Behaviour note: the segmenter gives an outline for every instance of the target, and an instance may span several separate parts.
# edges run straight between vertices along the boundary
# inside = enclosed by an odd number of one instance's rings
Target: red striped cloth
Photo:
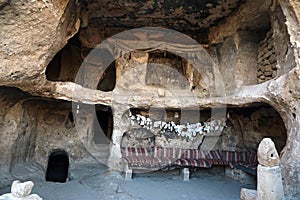
[[[222,160],[230,163],[244,162],[248,162],[249,158],[248,160],[247,152],[230,151],[222,151]]]
[[[181,158],[186,159],[198,159],[199,157],[199,151],[196,149],[184,149],[183,151],[183,155],[182,153]]]
[[[184,167],[199,167],[210,168],[211,166],[207,161],[200,159],[179,159],[174,162],[174,165]]]
[[[139,147],[126,147],[122,149],[122,155],[125,161],[128,162],[129,166],[142,167],[163,167],[175,165],[180,166],[189,167],[187,166],[196,167],[204,167],[208,168],[214,165],[224,165],[229,166],[232,168],[236,165],[241,163],[256,166],[258,162],[257,161],[257,156],[255,153],[251,153],[234,151],[217,151],[219,150],[206,151],[194,149],[167,148],[161,147],[147,148]]]
[[[257,154],[255,153],[249,153],[248,156],[248,161],[249,163],[253,163],[257,164],[258,162],[257,158]]]
[[[181,157],[184,151],[184,149],[176,148],[159,147],[157,146],[155,147],[154,148],[154,152],[153,157],[166,158],[170,158],[177,159]]]
[[[132,156],[150,156],[152,155],[152,151],[151,148],[135,147],[124,147],[121,149],[123,157]]]
[[[197,158],[202,159],[210,160],[214,161],[218,161],[222,159],[222,157],[219,151],[217,150],[208,151],[204,150],[199,150],[199,155],[198,153],[199,157]]]
[[[128,156],[122,158],[127,162],[130,167],[150,167],[148,168],[155,167],[162,167],[171,166],[175,164],[176,159],[158,157],[140,156]]]

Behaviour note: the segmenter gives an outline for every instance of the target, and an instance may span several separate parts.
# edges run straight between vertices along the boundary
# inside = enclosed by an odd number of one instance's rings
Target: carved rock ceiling
[[[169,0],[159,1],[155,0],[150,1],[124,0],[115,1],[107,0],[100,1],[94,0],[84,2],[83,6],[83,10],[87,12],[88,25],[92,27],[102,27],[125,28],[127,29],[140,27],[151,26],[168,28],[186,33],[204,31],[208,28],[234,12],[246,1],[244,0],[191,0],[187,1],[181,0]]]

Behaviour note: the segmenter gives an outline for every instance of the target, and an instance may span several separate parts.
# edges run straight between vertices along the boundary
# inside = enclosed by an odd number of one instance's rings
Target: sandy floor
[[[151,200],[155,199],[160,200],[180,200],[184,199],[191,200],[201,199],[210,200],[226,199],[230,200],[239,199],[240,190],[242,185],[237,182],[219,175],[212,175],[203,170],[201,170],[193,174],[190,181],[183,181],[179,175],[179,171],[175,170],[166,172],[161,172],[136,174],[132,180],[126,181],[123,178],[118,172],[108,172],[105,167],[102,167],[98,165],[82,165],[71,171],[71,180],[66,183],[55,183],[38,180],[32,180],[36,183],[33,192],[39,195],[46,200],[78,200],[129,199]],[[0,194],[7,193],[9,192],[10,188],[0,189]],[[248,188],[253,188],[253,186],[243,186]]]

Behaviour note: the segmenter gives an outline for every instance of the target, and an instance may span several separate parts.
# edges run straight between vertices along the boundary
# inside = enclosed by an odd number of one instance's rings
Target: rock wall
[[[270,80],[275,77],[277,76],[277,56],[276,56],[274,40],[273,35],[273,30],[269,30],[271,31],[267,32],[266,37],[259,43],[258,56],[258,61],[257,65],[258,65],[257,69],[258,69],[257,73],[258,83],[261,83]]]
[[[245,31],[236,33],[232,36],[226,38],[223,43],[221,43],[216,46],[218,54],[218,66],[222,75],[223,80],[225,85],[226,93],[231,94],[238,89],[243,86],[248,85],[253,85],[257,84],[256,73],[256,68],[258,48],[258,43],[259,37],[256,33],[252,32],[247,32]]]
[[[285,0],[272,1],[268,0],[236,1],[229,6],[228,2],[220,5],[216,3],[194,6],[193,1],[189,2],[188,7],[183,1],[163,8],[161,3],[157,4],[126,3],[103,1],[87,1],[83,4],[78,1],[59,1],[55,0],[43,1],[25,1],[5,0],[0,3],[1,38],[0,49],[1,66],[0,75],[0,85],[13,86],[44,98],[51,98],[79,103],[111,105],[114,112],[114,128],[112,138],[113,143],[110,154],[110,167],[117,169],[120,162],[120,145],[126,125],[121,116],[131,107],[149,107],[154,105],[169,108],[200,106],[210,108],[217,106],[230,106],[241,107],[257,102],[269,104],[279,113],[285,124],[287,136],[286,144],[281,154],[281,165],[284,188],[287,199],[296,198],[300,185],[299,173],[300,152],[300,107],[299,103],[300,95],[299,43],[300,21],[299,2],[292,0]],[[88,60],[89,67],[93,68],[92,73],[85,73],[97,82],[92,89],[85,88],[76,83],[47,80],[45,73],[48,64],[67,42],[67,40],[76,34],[80,28],[82,48],[81,54],[86,55],[95,44],[115,33],[144,25],[157,25],[189,32],[190,23],[194,24],[190,35],[196,38],[208,49],[216,48],[211,55],[212,60],[204,56],[203,63],[206,67],[201,76],[209,84],[199,89],[213,88],[220,81],[211,61],[215,61],[219,66],[226,90],[226,95],[211,95],[217,98],[198,98],[194,102],[191,96],[204,97],[211,96],[210,90],[206,93],[200,90],[199,94],[186,92],[176,94],[176,98],[170,93],[153,88],[155,92],[144,88],[121,94],[116,90],[104,92],[96,90],[101,75],[93,73],[100,60]],[[21,163],[24,169],[29,160],[35,157],[35,151],[40,151],[37,159],[41,162],[47,148],[37,149],[31,144],[40,136],[36,129],[43,131],[50,125],[36,126],[35,122],[45,123],[36,115],[40,112],[30,113],[30,110],[38,110],[37,105],[32,105],[31,109],[27,110],[23,108],[22,95],[17,95],[20,101],[13,98],[7,98],[5,93],[1,108],[1,140],[6,142],[1,142],[1,172],[4,182],[18,171],[10,167]],[[265,33],[269,30],[273,30],[274,51],[277,59],[276,65],[277,73],[276,77],[264,83],[257,84],[257,55],[259,51],[258,42],[264,38],[242,37],[244,33]],[[93,131],[87,128],[86,124],[90,125],[95,118],[87,112],[77,121],[84,125],[76,131],[82,136],[81,141],[86,141],[88,145],[93,137]],[[117,40],[119,45],[127,44],[128,49],[139,47],[146,50],[151,37],[143,33],[136,36],[137,41],[130,44],[126,41]],[[55,128],[56,139],[60,139],[56,132],[61,132],[68,139],[71,128],[64,130],[65,123],[60,120],[61,124]],[[171,47],[178,52],[182,52],[182,46],[174,48],[173,41],[179,42],[173,37],[168,37],[168,41],[164,47]],[[257,125],[244,125],[246,130],[254,130]],[[195,13],[205,13],[200,16],[200,23],[195,17]],[[66,70],[62,80],[73,80],[65,76],[70,70]],[[195,86],[193,80],[187,75],[191,87]],[[133,54],[134,59],[142,61],[139,56]],[[166,35],[153,34],[159,39]],[[153,48],[161,47],[161,43],[156,43]],[[102,35],[98,34],[100,29],[105,30]],[[194,50],[198,52],[204,52],[203,48]],[[249,121],[250,117],[242,117],[245,121]],[[122,52],[117,52],[118,57],[123,56]],[[100,8],[110,12],[99,12]],[[53,138],[45,134],[51,142]],[[69,111],[62,115],[68,116]],[[165,12],[161,14],[162,7]],[[187,19],[194,20],[189,23]],[[224,8],[226,12],[220,12]],[[52,144],[51,148],[57,147]],[[90,122],[88,115],[92,118]],[[190,73],[188,69],[186,75]],[[60,113],[57,117],[61,118]],[[14,173],[5,173],[10,171]]]
[[[261,140],[266,137],[272,138],[276,145],[277,150],[281,152],[286,144],[287,135],[285,126],[279,114],[271,107],[265,104],[261,104],[254,107],[236,108],[228,108],[226,117],[211,119],[211,110],[202,111],[196,110],[174,110],[156,109],[146,110],[132,109],[132,114],[128,117],[131,122],[128,130],[124,133],[121,146],[125,147],[129,146],[138,147],[150,147],[157,146],[179,148],[204,149],[207,148],[212,149],[234,151],[245,151],[255,153]],[[178,131],[176,125],[192,125],[196,133],[190,135],[183,130]],[[214,121],[223,121],[224,123],[212,123],[204,124],[209,121],[212,122]],[[210,143],[213,137],[215,143]],[[188,129],[189,126],[183,127]],[[218,125],[218,129],[214,128]],[[123,115],[129,115],[127,113]]]
[[[15,88],[0,87],[1,102],[1,120],[0,129],[2,133],[0,145],[1,151],[0,164],[0,187],[11,184],[12,179],[32,176],[42,178],[44,178],[49,156],[53,150],[60,149],[65,150],[68,154],[70,161],[70,167],[73,168],[77,163],[86,162],[95,162],[84,145],[82,143],[73,122],[70,120],[71,104],[67,102],[47,100],[32,96]]]
[[[245,151],[256,152],[259,144],[262,139],[266,137],[272,138],[276,145],[278,152],[281,152],[286,144],[287,135],[285,126],[279,114],[271,107],[267,105],[262,105],[258,107],[252,107],[236,109],[229,109],[229,118],[227,122],[227,126],[224,130],[220,138],[219,144],[219,148],[222,149],[231,151],[236,150]]]

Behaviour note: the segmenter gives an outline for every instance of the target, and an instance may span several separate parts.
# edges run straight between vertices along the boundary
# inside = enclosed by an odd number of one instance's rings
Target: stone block
[[[131,180],[132,178],[132,169],[129,169],[125,170],[125,180]]]
[[[272,71],[266,71],[264,74],[264,76],[269,77],[271,77],[273,73]]]
[[[282,180],[280,167],[278,166],[270,167],[266,167],[259,164],[258,166],[257,173],[257,200],[283,200],[285,199],[284,194]]]
[[[240,196],[241,200],[256,200],[257,192],[256,190],[249,190],[251,189],[242,188],[241,191]]]
[[[149,54],[147,52],[139,51],[133,51],[135,52],[131,52],[131,58],[135,61],[139,63],[146,63],[148,62]]]
[[[232,179],[237,181],[244,185],[255,185],[255,178],[254,176],[247,173],[239,169],[231,169],[230,167],[226,167],[225,170],[225,176]]]
[[[31,181],[29,181],[22,183],[18,180],[17,180],[13,182],[11,188],[11,193],[5,194],[0,196],[0,199],[3,200],[41,200],[43,199],[36,194],[30,194],[34,185],[35,184]]]
[[[265,68],[265,72],[272,72],[272,66],[271,65],[267,65]]]
[[[265,76],[261,76],[259,77],[261,80],[265,80]]]
[[[20,198],[20,197],[24,197],[30,195],[31,192],[34,185],[35,184],[31,181],[29,181],[22,183],[18,180],[15,180],[12,184],[11,188],[11,192],[13,196]]]
[[[181,172],[181,175],[184,181],[189,181],[190,173],[189,169],[187,168],[183,168]]]
[[[158,94],[158,96],[161,97],[165,97],[165,90],[162,88],[158,88],[158,92],[157,90]]]

